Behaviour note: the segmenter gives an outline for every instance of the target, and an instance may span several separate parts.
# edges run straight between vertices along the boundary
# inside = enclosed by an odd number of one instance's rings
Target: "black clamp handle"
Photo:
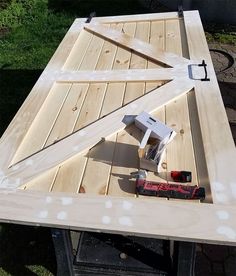
[[[206,69],[207,65],[205,61],[206,60],[203,60],[201,64],[198,64],[199,67],[204,67],[205,75],[205,77],[200,79],[202,81],[210,81],[210,78],[208,78],[207,73],[207,67]]]
[[[183,18],[184,16],[183,6],[181,5],[179,5],[178,8],[178,16],[179,18]]]
[[[86,21],[84,22],[86,23],[90,23],[92,19],[92,18],[96,16],[96,12],[94,12],[90,13],[90,14]]]

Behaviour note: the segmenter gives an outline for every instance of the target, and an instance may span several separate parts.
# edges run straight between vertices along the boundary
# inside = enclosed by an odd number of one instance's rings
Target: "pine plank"
[[[104,98],[104,102],[101,113],[101,117],[108,114],[113,111],[122,106],[125,91],[126,83],[109,83],[107,89],[106,94]],[[129,67],[131,56],[131,52],[118,46],[114,62],[112,69],[115,70],[121,70],[128,69]],[[136,28],[136,23],[127,23],[123,25],[123,32],[124,32],[132,37],[134,36]]]
[[[150,30],[149,43],[154,47],[157,49],[165,50],[165,24],[164,20],[161,21],[155,21],[151,22]],[[158,175],[153,173],[154,172],[148,172],[148,174],[147,179],[150,180],[154,180],[153,181],[166,183],[167,174],[166,157],[166,150],[163,154],[162,163],[159,169],[159,173]],[[163,106],[153,113],[151,114],[162,122],[165,123],[166,119],[165,118],[165,106]],[[163,82],[147,82],[146,85],[146,90],[145,92],[147,93],[152,90],[159,86],[160,86],[165,83]],[[161,66],[157,64],[150,61],[148,61],[148,63],[147,67],[150,68],[162,68]]]
[[[191,90],[187,95],[189,115],[191,129],[193,144],[195,160],[197,173],[197,177],[199,186],[204,187],[206,195],[204,202],[212,203],[212,198],[209,180],[207,169],[206,159],[205,157],[203,144],[198,113],[195,95],[195,90]],[[180,19],[179,23],[180,25],[180,29],[182,45],[182,52],[184,57],[189,58],[189,52],[187,39],[184,19]]]
[[[99,84],[93,83],[95,84],[90,84],[87,94],[77,121],[75,125],[75,130],[78,130],[97,120],[99,116],[101,108],[102,108],[102,104],[106,89],[106,84]]]
[[[110,70],[113,66],[116,54],[117,54],[117,45],[114,44],[108,41],[105,41],[102,51],[99,57],[98,63],[96,69],[97,70]],[[119,24],[111,24],[110,27],[118,31],[121,31],[124,25],[121,23]]]
[[[87,94],[84,101],[78,118],[75,125],[75,130],[77,130],[96,120],[98,118],[102,104],[102,103],[106,89],[106,83],[98,84],[94,84],[90,84],[88,90]],[[101,65],[101,60],[99,64],[99,58],[103,48],[105,41],[99,37],[94,36],[87,50],[87,53],[84,58],[83,62],[81,63],[80,70],[94,70],[95,68],[99,70]]]
[[[205,82],[195,81],[195,90],[196,100],[202,136],[204,148],[204,152],[206,159],[208,173],[213,199],[213,203],[226,204],[235,204],[236,196],[236,183],[235,185],[236,173],[235,168],[236,152],[234,143],[228,122],[222,99],[209,52],[203,29],[198,11],[190,11],[184,13],[186,31],[190,57],[195,63],[201,63],[203,59],[206,61],[208,74],[210,77],[210,82]]]
[[[104,38],[108,39],[120,45],[136,52],[158,63],[162,63],[173,67],[180,64],[188,64],[189,60],[171,53],[166,52],[162,51],[159,49],[158,51],[154,48],[148,43],[146,43],[138,39],[130,37],[130,36],[124,33],[113,30],[110,29],[104,26],[97,24],[90,24],[86,26],[85,25],[85,29]]]
[[[85,191],[86,193],[99,194],[107,194],[108,190],[108,186],[110,179],[110,175],[112,162],[115,148],[116,144],[116,140],[117,134],[115,134],[110,137],[104,142],[97,145],[89,151],[89,157],[84,176],[83,181],[81,184],[82,191]],[[124,95],[125,83],[108,83],[107,88],[100,116],[102,117],[107,114],[122,106],[123,96]],[[130,62],[131,54],[130,52],[119,47],[115,46],[117,48],[114,48],[116,55],[114,56],[114,60],[112,68],[116,73],[119,68],[128,68]],[[131,23],[122,25],[124,24],[118,26],[121,31],[121,27],[124,32],[128,32],[129,34],[133,35],[137,24]]]
[[[212,197],[211,190],[208,173],[207,169],[206,158],[204,152],[204,148],[203,144],[201,131],[196,100],[195,91],[193,90],[188,93],[188,99],[189,113],[191,126],[191,130],[193,141],[194,150],[197,173],[197,174],[199,186],[204,187],[205,189],[206,197],[204,201],[208,203],[212,203]]]
[[[207,204],[184,203],[165,201],[154,199],[147,200],[143,199],[112,197],[77,195],[69,193],[40,193],[32,191],[24,191],[20,190],[9,192],[9,190],[1,190],[0,197],[0,201],[2,205],[0,209],[0,221],[11,223],[21,223],[31,225],[40,225],[49,227],[87,231],[99,231],[129,235],[133,235],[156,238],[179,240],[228,245],[236,245],[236,221],[233,219],[236,215],[236,210],[234,205]]]
[[[131,125],[124,130],[118,133],[115,148],[112,165],[111,175],[108,190],[108,195],[118,196],[122,196],[126,197],[128,196],[135,197],[135,179],[131,179],[130,173],[137,171],[139,166],[138,153],[138,141],[141,140],[141,131],[137,129],[135,125]]]
[[[86,54],[88,48],[91,44],[92,43],[93,35],[90,33],[84,30],[82,30],[79,35],[79,36],[72,49],[63,67],[64,70],[78,70]],[[77,50],[80,49],[79,51]]]
[[[173,128],[177,134],[173,140],[167,147],[167,171],[169,172],[173,170],[184,170],[191,171],[192,175],[192,182],[194,185],[198,183],[197,180],[197,175],[194,155],[192,139],[190,123],[189,118],[187,95],[183,95],[166,106],[166,124]],[[168,21],[167,19],[166,24],[166,40],[165,45],[166,51],[169,51],[182,56],[182,44],[181,37],[179,20]]]
[[[19,189],[27,190],[31,190],[45,192],[50,192],[54,183],[56,177],[58,172],[58,168],[52,168],[52,169],[45,172],[26,184],[19,187]]]
[[[131,68],[140,68],[140,69],[118,70],[104,70],[84,71],[80,72],[72,71],[63,72],[55,76],[56,81],[60,83],[79,83],[79,82],[83,83],[90,82],[88,83],[115,82],[137,82],[165,80],[169,80],[180,77],[188,77],[189,75],[187,66],[178,66],[177,68],[141,69],[146,67],[142,65],[147,63],[146,60],[138,56],[133,54],[133,60],[137,59],[137,63],[134,60],[130,67]],[[142,61],[138,61],[140,59]]]
[[[90,150],[88,154],[88,160],[86,165],[86,169],[84,175],[80,188],[82,192],[88,194],[105,195],[107,190],[107,186],[109,181],[110,175],[111,166],[113,157],[114,150],[115,148],[116,134],[114,134],[105,141],[97,145]]]
[[[105,141],[99,144],[94,147],[88,152],[87,159],[86,167],[83,178],[80,185],[80,191],[85,193],[103,195],[106,193],[108,183],[110,176],[110,172],[113,155],[115,144],[116,134],[114,134]],[[108,69],[112,69],[117,52],[117,46],[107,41],[104,44],[103,49],[99,58],[98,66],[95,68],[100,70],[102,69],[106,70]],[[102,112],[101,108],[107,108],[106,105],[110,105],[110,103],[106,101],[101,101],[101,107],[99,110],[99,114],[97,114],[97,119]],[[115,29],[122,30],[123,24],[110,25]],[[106,83],[105,90],[107,90],[108,86]],[[114,93],[116,92],[112,91]],[[98,103],[98,101],[95,102]]]
[[[133,125],[124,130],[118,133],[117,135],[115,151],[114,153],[108,192],[109,195],[124,196],[135,196],[135,180],[130,178],[130,173],[138,170],[139,165],[138,152],[138,143],[141,139],[141,132]],[[145,83],[127,83],[125,88],[125,92],[123,102],[124,105],[137,98],[143,95],[145,87]],[[134,37],[142,40],[147,42],[149,39],[149,32],[150,22],[137,22]],[[145,69],[148,61],[144,58],[133,53],[132,53],[130,61],[129,68],[132,69],[138,68],[141,69]]]
[[[82,61],[79,67],[80,70],[93,70],[94,68],[94,64],[97,64],[99,58],[104,42],[104,40],[99,37],[95,35],[93,35],[92,39],[89,45]]]
[[[178,133],[175,137],[167,147],[167,168],[169,172],[173,170],[177,170],[181,171],[184,170],[192,172],[192,184],[195,185],[198,183],[197,175],[194,156],[192,140],[190,122],[189,123],[188,107],[187,98],[185,94],[184,96],[180,97],[176,100],[170,103],[166,107],[166,123]]]
[[[52,191],[55,192],[64,192],[77,193],[79,190],[80,185],[85,168],[87,159],[87,153],[85,152],[78,157],[78,156],[70,160],[61,166],[59,166],[58,173],[55,179],[54,184],[52,187]],[[85,192],[83,191],[81,190],[81,192]]]
[[[76,119],[81,110],[82,105],[84,101],[88,88],[88,84],[73,84],[71,87],[69,94],[64,104],[56,121],[52,130],[49,135],[45,144],[45,146],[48,146],[53,143],[58,141],[73,132]]]
[[[135,99],[143,95],[144,93],[145,87],[145,83],[127,83],[124,99],[124,104],[126,104]],[[142,40],[140,41],[148,42],[149,40],[149,36],[150,22],[138,22],[137,25],[136,29],[135,38]],[[131,57],[131,62],[129,68],[132,69],[146,69],[147,63],[147,59],[144,59],[144,58],[133,53]]]
[[[165,50],[180,56],[182,56],[182,48],[181,37],[180,28],[179,19],[175,19],[177,20],[166,20],[165,23]]]
[[[42,107],[29,130],[26,136],[23,140],[14,157],[12,163],[18,162],[18,161],[23,159],[42,149],[48,136],[51,131],[67,97],[68,93],[69,95],[71,85],[67,84],[55,84],[52,88],[47,99],[44,103]]]
[[[93,18],[93,21],[101,23],[132,23],[142,21],[144,22],[147,21],[149,22],[155,20],[162,20],[160,21],[167,19],[177,19],[178,17],[178,13],[176,12],[170,12],[166,13],[162,13],[158,14],[159,13],[140,14],[129,16],[131,15],[112,16],[101,17],[97,17]]]
[[[47,138],[46,145],[47,146],[61,139],[72,132],[75,126],[75,122],[79,115],[86,96],[89,88],[89,84],[74,84],[70,83],[70,91],[68,96],[62,107],[57,119],[52,129]],[[93,48],[91,44],[97,41],[95,37],[89,33],[83,30],[80,34],[78,39],[75,44],[64,66],[63,66],[69,73],[73,72],[68,70],[84,70],[85,66],[93,66],[90,68],[94,69],[93,64],[96,60],[91,61],[88,65],[84,59],[87,52],[91,53]],[[101,44],[102,42],[100,39],[99,41]],[[97,47],[94,51],[97,51]]]
[[[69,134],[90,123],[97,119],[99,115],[100,110],[102,103],[103,96],[105,92],[106,88],[106,84],[97,84],[95,83],[90,85],[88,84],[84,84],[82,92],[82,98],[79,93],[78,97],[79,101],[73,97],[66,103],[72,111],[73,111],[75,105],[77,109],[79,103],[79,109],[74,116],[72,112],[68,118],[64,113],[68,110],[63,110],[62,117],[69,120],[72,130],[70,127],[68,134]],[[53,191],[62,191],[79,192],[80,187],[81,183],[88,159],[87,158],[87,154],[81,155],[64,164],[59,168],[59,172],[53,187]],[[102,69],[103,65],[99,59],[105,44],[104,40],[101,39],[95,36],[93,36],[90,41],[85,53],[84,53],[82,62],[79,62],[78,69],[83,71],[86,70]],[[64,128],[64,132],[67,131],[67,125],[65,120],[63,125],[58,121],[58,129]],[[74,50],[80,53],[80,47]],[[76,83],[71,86],[76,88]],[[89,61],[88,57],[92,57]],[[76,90],[76,94],[80,91]],[[80,191],[84,192],[85,191],[81,189]]]

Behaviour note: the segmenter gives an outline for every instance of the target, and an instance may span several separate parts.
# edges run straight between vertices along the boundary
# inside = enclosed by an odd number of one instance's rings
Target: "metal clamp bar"
[[[178,8],[178,16],[179,18],[183,18],[184,16],[183,10],[183,6],[181,5],[179,5]]]
[[[206,69],[207,65],[205,62],[205,60],[203,60],[201,64],[198,64],[199,67],[204,67],[205,77],[200,79],[202,80],[200,81],[210,81],[210,78],[207,77],[207,67]]]
[[[92,12],[92,14],[91,12],[85,23],[90,23],[92,19],[92,18],[96,16],[96,12]]]

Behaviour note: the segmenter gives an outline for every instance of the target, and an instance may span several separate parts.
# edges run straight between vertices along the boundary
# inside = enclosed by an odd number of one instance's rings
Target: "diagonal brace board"
[[[81,130],[40,151],[37,153],[17,164],[13,165],[7,170],[6,174],[2,176],[2,180],[0,186],[2,188],[6,187],[15,188],[29,181],[41,173],[64,162],[68,159],[92,147],[99,142],[100,142],[103,137],[105,138],[125,128],[126,124],[122,121],[126,115],[136,115],[144,110],[147,112],[152,112],[172,100],[181,95],[190,91],[193,87],[193,81],[185,78],[179,78],[168,83],[159,88],[155,89],[151,92],[143,96],[123,107],[115,111],[93,123]]]
[[[150,44],[142,41],[138,39],[132,37],[126,34],[104,26],[100,24],[96,24],[90,23],[91,24],[85,25],[84,29],[111,41],[116,44],[134,51],[138,53],[155,62],[162,63],[174,67],[181,64],[188,64],[189,60],[172,53],[166,52],[162,50],[158,50]]]
[[[63,71],[59,73],[56,73],[55,77],[55,81],[64,83],[71,82],[97,82],[95,83],[104,82],[137,82],[150,81],[167,80],[171,80],[175,78],[184,77],[188,77],[188,67],[185,65],[181,65],[179,66],[175,66],[175,68],[151,69],[115,70],[105,70],[83,71]]]

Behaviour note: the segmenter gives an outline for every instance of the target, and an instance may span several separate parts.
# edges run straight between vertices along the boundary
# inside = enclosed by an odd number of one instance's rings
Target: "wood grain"
[[[192,81],[183,79],[178,79],[170,82],[157,89],[156,89],[140,98],[139,98],[96,122],[91,124],[83,129],[48,147],[30,157],[29,160],[23,161],[17,164],[8,170],[7,178],[4,178],[1,185],[4,185],[4,182],[9,181],[14,185],[16,178],[23,182],[22,184],[30,180],[34,177],[42,172],[62,163],[79,153],[84,151],[90,148],[100,141],[102,137],[107,137],[118,131],[124,129],[126,125],[123,121],[125,115],[136,115],[143,111],[152,112],[177,97],[188,92],[188,91],[192,89]]]
[[[192,174],[192,184],[194,185],[198,184],[197,174],[196,169],[192,138],[191,132],[189,115],[187,94],[186,94],[173,101],[166,106],[166,124],[173,128],[177,134],[171,143],[168,144],[167,149],[167,168],[168,172],[175,170],[184,171],[190,171]],[[166,51],[174,53],[181,56],[183,55],[182,48],[182,43],[186,43],[181,38],[180,25],[180,20],[173,20],[171,21],[166,21],[166,31],[165,35],[166,39],[165,48]]]
[[[235,168],[236,152],[235,147],[221,96],[211,59],[208,49],[207,44],[202,26],[199,15],[197,11],[185,12],[185,26],[187,34],[187,38],[189,49],[190,57],[194,62],[199,63],[204,59],[207,64],[207,70],[210,77],[210,81],[203,82],[199,81],[195,81],[195,89],[196,101],[200,123],[201,130],[208,172],[212,195],[214,203],[229,204],[235,204],[236,200],[236,182],[235,184],[236,174]]]
[[[11,223],[20,223],[32,225],[40,225],[50,227],[88,231],[99,231],[156,238],[191,241],[203,243],[208,243],[230,245],[236,245],[236,221],[233,219],[236,215],[236,210],[234,205],[205,204],[197,204],[189,202],[174,202],[159,200],[155,198],[150,200],[129,198],[79,195],[64,193],[42,193],[30,191],[13,191],[1,190],[0,197],[1,206],[0,211],[0,221]]]
[[[116,43],[134,51],[158,63],[162,63],[173,67],[180,64],[188,64],[189,60],[186,59],[178,56],[172,53],[165,52],[160,50],[160,48],[158,51],[148,43],[144,42],[141,40],[134,38],[133,38],[128,35],[124,33],[113,30],[101,25],[90,24],[86,26],[85,25],[85,29],[102,37],[110,40]]]

